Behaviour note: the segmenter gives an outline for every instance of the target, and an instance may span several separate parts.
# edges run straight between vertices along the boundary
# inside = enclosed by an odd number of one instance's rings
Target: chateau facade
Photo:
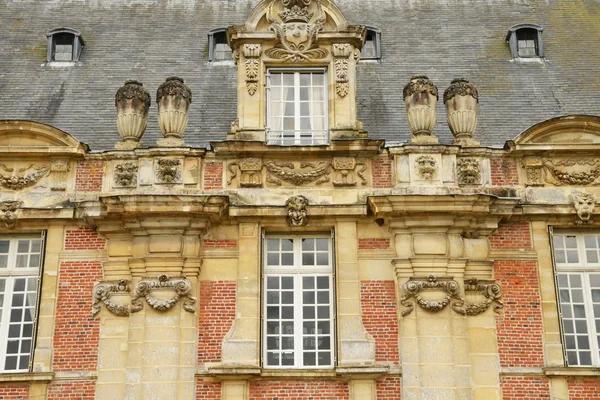
[[[600,57],[599,2],[464,2],[453,7],[442,1],[396,3],[331,0],[196,1],[52,2],[2,0],[0,18],[11,32],[0,46],[0,85],[6,94],[0,104],[0,399],[196,399],[227,400],[320,399],[377,400],[406,399],[600,399],[600,219],[593,214],[600,186],[600,70],[591,66]]]

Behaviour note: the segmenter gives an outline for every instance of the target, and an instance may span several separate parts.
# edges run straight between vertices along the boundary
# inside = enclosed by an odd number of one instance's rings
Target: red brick
[[[530,226],[529,222],[509,222],[500,225],[497,232],[490,236],[489,240],[491,249],[495,250],[512,249],[532,249],[532,244]]]
[[[376,382],[376,386],[377,400],[401,400],[401,378],[397,377],[388,377],[384,379]]]
[[[349,399],[349,391],[348,384],[344,382],[332,381],[256,381],[250,383],[250,399],[255,400],[305,400],[340,400]]]
[[[568,384],[569,392],[569,400],[595,400],[600,399],[600,379],[596,378],[586,378],[584,379],[579,379],[569,380]]]
[[[380,157],[372,159],[371,164],[371,169],[373,184],[373,188],[392,188],[392,160],[388,157]]]
[[[223,162],[205,162],[204,167],[204,189],[209,190],[215,190],[223,188]]]
[[[55,382],[51,383],[48,389],[48,400],[94,400],[95,396],[95,381],[88,380],[86,381],[60,382]]]
[[[359,240],[359,249],[363,250],[374,249],[372,250],[383,249],[390,249],[390,239],[380,238],[363,238]]]
[[[0,400],[25,400],[29,398],[29,388],[28,386],[9,384],[0,385]]]
[[[503,400],[513,400],[534,399],[538,400],[547,399],[551,399],[548,380],[546,378],[538,377],[532,377],[506,376],[501,378],[501,385]]]
[[[91,192],[98,191],[102,191],[102,186],[104,171],[104,163],[98,160],[94,161],[85,160],[87,161],[77,161],[75,179],[75,191]]]
[[[196,400],[221,400],[221,382],[204,382],[201,378],[197,380],[196,389]]]
[[[502,261],[495,261],[495,275],[503,289],[504,313],[497,318],[498,347],[501,367],[544,367],[543,331],[542,322],[541,304],[536,261]]]
[[[95,371],[97,367],[99,332],[99,321],[91,318],[92,292],[94,283],[102,278],[102,267],[99,261],[66,261],[60,263],[59,272],[59,284],[54,333],[54,340],[53,371],[57,372],[66,371]]]
[[[199,363],[212,362],[217,362],[221,361],[221,348],[222,340],[230,329],[235,317],[236,295],[236,281],[201,281],[200,286],[199,319],[199,334],[198,357]]]
[[[220,240],[204,239],[203,242],[203,247],[206,248],[236,248],[237,246],[237,240],[233,239],[224,240]]]
[[[79,227],[81,228],[66,231],[64,247],[65,250],[104,250],[106,243],[105,239],[101,238],[97,232],[93,229],[88,227]]]
[[[519,178],[516,158],[491,158],[490,162],[492,185],[495,186],[515,186],[519,185]]]
[[[361,281],[361,300],[362,318],[363,324],[368,333],[375,339],[376,349],[376,361],[382,361],[398,363],[399,359],[398,342],[398,328],[396,304],[396,297],[395,282],[392,280],[387,281],[373,280],[371,281]]]

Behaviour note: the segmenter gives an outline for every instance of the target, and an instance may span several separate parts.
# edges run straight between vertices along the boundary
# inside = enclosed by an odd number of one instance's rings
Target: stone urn
[[[444,91],[444,101],[446,108],[447,118],[450,129],[455,137],[454,144],[465,146],[478,146],[479,142],[472,138],[477,125],[478,103],[478,90],[467,79],[461,78],[453,80],[448,88]]]
[[[430,144],[437,143],[438,139],[431,134],[436,122],[436,108],[438,96],[438,91],[436,86],[431,82],[427,76],[419,75],[412,77],[409,83],[404,87],[403,96],[406,106],[408,124],[413,133],[413,137],[410,143],[421,144]]]
[[[129,150],[134,149],[140,146],[140,140],[146,129],[151,98],[149,94],[141,82],[134,80],[127,80],[124,85],[117,90],[115,98],[115,105],[117,109],[117,122],[118,130],[122,140],[115,145],[115,148],[119,150]]]
[[[157,144],[160,146],[171,147],[176,147],[183,146],[184,142],[182,136],[187,126],[188,120],[188,113],[189,107],[192,101],[192,94],[190,89],[184,84],[184,80],[178,77],[168,77],[164,83],[160,85],[157,91],[158,115],[159,126],[164,136]]]

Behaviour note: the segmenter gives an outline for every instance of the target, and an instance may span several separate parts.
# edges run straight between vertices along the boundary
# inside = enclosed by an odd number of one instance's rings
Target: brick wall
[[[373,184],[373,188],[392,188],[392,160],[387,157],[380,157],[372,159],[371,163],[371,167]]]
[[[256,381],[250,383],[250,399],[255,400],[298,400],[302,399],[323,400],[340,400],[349,399],[349,391],[348,384],[344,382],[330,381]]]
[[[490,162],[492,185],[495,186],[515,186],[519,184],[517,163],[516,159],[510,158],[491,158]]]
[[[380,249],[390,249],[390,239],[380,238],[363,238],[359,240],[359,250],[367,250],[371,249],[375,250]]]
[[[196,391],[196,400],[221,400],[221,382],[203,382],[201,378],[197,380]]]
[[[65,250],[101,250],[105,248],[106,243],[105,239],[101,238],[97,232],[93,229],[88,227],[79,227],[81,228],[66,231],[64,247]]]
[[[48,400],[94,400],[95,392],[95,381],[87,380],[89,381],[59,382],[52,383],[49,387],[48,392]]]
[[[236,281],[201,281],[200,286],[199,325],[199,334],[198,359],[200,363],[209,362],[219,362],[221,359],[221,348],[222,340],[231,327],[235,317],[236,289]]]
[[[541,303],[537,273],[536,261],[495,261],[494,267],[496,277],[503,289],[504,313],[497,317],[498,346],[501,367],[542,367],[544,363],[543,337]]]
[[[361,281],[361,300],[362,318],[363,324],[368,333],[373,336],[376,342],[376,361],[385,361],[398,363],[399,359],[398,342],[398,328],[396,306],[396,300],[395,283],[392,279],[388,281],[376,280],[370,281]]]
[[[102,191],[102,183],[104,171],[104,163],[101,161],[79,161],[76,166],[75,189],[77,191]]]
[[[204,169],[204,189],[208,190],[219,189],[223,189],[223,162],[205,162]]]
[[[96,261],[64,261],[59,265],[59,283],[54,335],[54,342],[53,371],[57,372],[64,371],[96,371],[99,335],[99,321],[91,318],[92,292],[93,286],[96,281],[101,279],[101,263]]]
[[[490,245],[492,250],[515,249],[531,249],[532,247],[531,235],[529,222],[525,221],[526,222],[510,222],[499,225],[498,231],[489,238]]]
[[[516,400],[533,399],[538,400],[547,399],[551,399],[548,380],[546,378],[536,377],[520,377],[506,376],[501,378],[501,385],[503,400]]]
[[[600,399],[600,379],[596,378],[581,379],[569,380],[568,384],[569,392],[569,400],[595,400]]]
[[[5,385],[0,385],[0,400],[25,400],[29,398],[29,386],[22,386],[10,384]]]
[[[377,381],[376,384],[377,400],[401,400],[401,377],[388,377],[380,381]]]
[[[204,239],[203,242],[203,247],[206,248],[236,248],[237,246],[237,240],[233,239],[224,240],[220,240]]]

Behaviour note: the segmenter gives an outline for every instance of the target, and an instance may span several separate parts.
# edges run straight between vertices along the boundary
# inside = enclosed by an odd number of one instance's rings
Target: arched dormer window
[[[361,50],[361,60],[377,60],[381,59],[381,48],[380,43],[381,29],[371,26],[365,26],[367,30],[366,35],[366,39],[364,44]]]
[[[541,26],[534,24],[519,24],[510,28],[507,34],[506,39],[509,44],[511,54],[513,58],[543,58],[544,56],[542,38],[541,34],[543,30]]]
[[[48,43],[47,62],[72,62],[79,61],[82,49],[85,44],[80,32],[74,29],[68,28],[60,28],[49,31],[46,35],[48,38]]]
[[[232,51],[227,41],[226,32],[226,28],[217,28],[208,32],[209,50],[209,61],[224,61],[233,60]]]

